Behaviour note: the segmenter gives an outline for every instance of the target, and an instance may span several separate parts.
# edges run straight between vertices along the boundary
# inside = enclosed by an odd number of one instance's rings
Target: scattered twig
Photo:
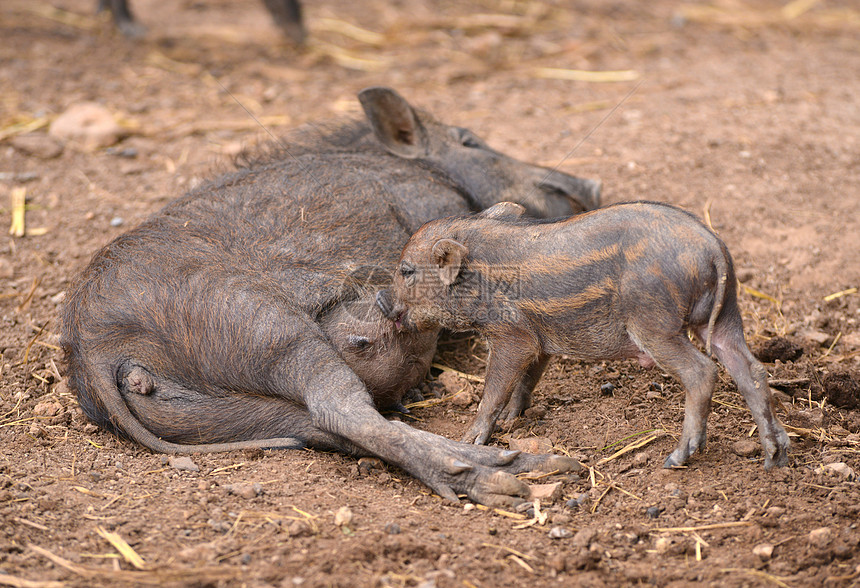
[[[606,83],[632,81],[639,78],[639,73],[633,70],[611,71],[595,71],[541,67],[533,69],[533,75],[538,78],[597,83]]]
[[[28,344],[25,350],[24,358],[23,363],[26,365],[29,361],[29,356],[30,350],[32,346],[42,333],[49,323],[47,321],[39,330],[33,338]],[[38,286],[34,282],[34,286],[33,290],[35,290],[35,286]]]
[[[119,534],[108,531],[101,526],[97,526],[96,531],[99,535],[110,543],[128,563],[139,569],[145,569],[145,562],[140,556]]]
[[[778,577],[761,571],[760,570],[740,568],[725,568],[720,571],[726,573],[744,573],[749,574],[774,583],[782,588],[792,588]]]
[[[858,288],[855,287],[833,293],[824,297],[823,299],[826,303],[833,300],[847,295],[854,294],[858,292]]]
[[[4,574],[0,574],[0,585],[12,586],[16,588],[64,588],[65,586],[64,582],[52,581],[33,581],[3,573]]]
[[[11,217],[12,219],[9,234],[15,237],[24,237],[25,231],[26,187],[17,187],[11,190]]]
[[[596,465],[599,466],[609,462],[629,452],[640,448],[656,440],[661,438],[667,434],[665,430],[653,430],[648,436],[644,438],[629,444],[623,448],[617,451],[613,454],[598,461]],[[643,433],[638,433],[635,435],[643,434]]]
[[[90,579],[96,578],[108,580],[112,582],[138,583],[159,586],[171,583],[189,582],[202,583],[236,579],[245,574],[241,568],[221,566],[217,567],[136,571],[117,571],[78,565],[47,550],[34,544],[27,544],[30,550],[59,566],[79,576]]]
[[[676,532],[695,532],[707,530],[738,527],[750,526],[754,523],[747,521],[738,521],[734,522],[717,523],[693,527],[652,528],[652,532],[665,532],[669,533]]]

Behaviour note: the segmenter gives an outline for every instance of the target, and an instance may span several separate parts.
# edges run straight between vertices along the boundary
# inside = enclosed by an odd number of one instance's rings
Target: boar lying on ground
[[[377,311],[375,303],[381,267],[387,284],[406,239],[424,222],[446,215],[482,210],[504,198],[515,198],[536,215],[569,214],[598,206],[599,184],[520,162],[490,149],[468,130],[445,125],[416,110],[390,88],[369,88],[358,94],[368,121],[301,133],[288,148],[276,148],[236,172],[193,190],[99,251],[69,291],[62,319],[62,344],[67,356],[70,380],[85,414],[100,426],[160,452],[220,451],[248,447],[313,447],[379,457],[408,471],[447,499],[464,492],[480,503],[510,503],[528,489],[510,474],[528,469],[570,467],[567,458],[521,454],[457,443],[383,418],[376,408],[397,407],[404,393],[422,381],[434,352],[437,332],[401,333]]]
[[[688,331],[693,331],[728,369],[752,412],[765,450],[765,468],[786,465],[789,440],[773,413],[765,369],[752,354],[745,342],[731,257],[724,243],[693,215],[665,204],[639,202],[615,205],[555,223],[521,219],[522,207],[507,202],[474,216],[442,219],[425,224],[404,247],[392,292],[380,291],[377,305],[400,327],[419,332],[445,327],[454,331],[476,330],[487,338],[490,351],[484,395],[476,419],[463,440],[481,444],[488,440],[499,417],[512,418],[528,406],[532,391],[551,355],[568,354],[587,361],[637,358],[644,367],[656,365],[680,379],[686,390],[685,418],[680,442],[664,463],[666,467],[679,466],[706,443],[706,423],[717,373],[716,366],[689,340]]]

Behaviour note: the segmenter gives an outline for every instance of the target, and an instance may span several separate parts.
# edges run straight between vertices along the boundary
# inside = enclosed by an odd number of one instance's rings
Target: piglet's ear
[[[515,219],[519,218],[525,213],[526,209],[519,204],[512,202],[500,202],[485,210],[478,215],[478,216],[491,219]]]
[[[463,261],[468,254],[468,250],[466,246],[452,239],[441,239],[434,244],[432,251],[433,256],[439,268],[439,276],[442,283],[449,286],[455,282],[460,273]]]

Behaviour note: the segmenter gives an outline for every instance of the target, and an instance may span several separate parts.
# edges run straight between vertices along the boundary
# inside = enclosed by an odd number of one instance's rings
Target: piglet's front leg
[[[479,405],[476,419],[462,439],[464,443],[486,444],[493,432],[499,415],[510,400],[514,390],[523,380],[529,369],[535,362],[540,352],[521,334],[509,333],[497,338],[493,337],[489,341],[490,351],[483,397]]]

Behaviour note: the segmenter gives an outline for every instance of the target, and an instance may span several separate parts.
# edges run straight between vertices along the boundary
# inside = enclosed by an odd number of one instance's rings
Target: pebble
[[[395,535],[401,533],[401,528],[398,523],[392,522],[385,525],[384,530],[387,534]]]
[[[198,472],[199,468],[189,456],[168,456],[168,462],[169,466],[176,470]]]
[[[545,407],[539,406],[534,406],[529,408],[524,411],[524,415],[526,418],[538,420],[543,419],[546,415],[548,411]]]
[[[508,441],[509,448],[513,450],[517,450],[529,453],[551,453],[553,447],[553,443],[550,439],[543,437],[532,437],[528,438],[513,438]]]
[[[772,556],[774,550],[774,546],[768,543],[761,543],[763,544],[756,545],[753,549],[753,553],[757,556],[763,561],[769,560]]]
[[[562,539],[571,537],[573,534],[569,529],[559,526],[555,526],[550,529],[548,536],[552,539]]]
[[[263,487],[259,482],[253,484],[249,483],[229,484],[224,487],[229,493],[233,494],[245,499],[251,499],[263,494]]]
[[[598,532],[596,528],[582,528],[573,537],[573,542],[576,546],[587,547],[596,539]]]
[[[572,509],[581,507],[588,502],[589,498],[589,493],[582,493],[573,499],[566,501],[565,506]]]
[[[739,456],[749,458],[758,455],[760,451],[760,445],[757,440],[747,439],[742,439],[735,442],[732,447],[734,453]]]
[[[51,417],[55,416],[62,410],[62,406],[60,403],[53,401],[46,401],[38,403],[34,408],[33,412],[35,416]]]
[[[608,382],[601,385],[600,389],[600,393],[605,396],[608,396],[614,394],[615,386],[612,382]]]
[[[814,530],[809,533],[808,540],[811,545],[820,548],[825,548],[830,544],[833,538],[832,530],[828,527],[823,527]]]
[[[655,549],[657,552],[662,554],[667,552],[671,548],[672,544],[672,539],[668,537],[658,537],[655,542]]]
[[[341,527],[350,525],[353,519],[353,514],[348,506],[343,506],[335,513],[334,520],[335,525]]]
[[[529,485],[530,495],[529,500],[533,500],[537,499],[548,502],[556,502],[562,495],[562,482],[555,482],[553,483]]]
[[[110,226],[115,227],[119,227],[123,225],[125,220],[121,217],[117,216],[112,218],[110,222]]]
[[[14,137],[9,140],[10,144],[16,149],[24,154],[47,160],[55,158],[62,154],[63,150],[63,145],[54,138],[42,133],[28,133]]]
[[[658,518],[661,513],[663,512],[664,508],[657,506],[651,506],[646,509],[646,516],[649,518],[654,519]]]
[[[101,104],[90,102],[74,103],[69,107],[51,123],[49,130],[51,136],[64,140],[73,140],[81,142],[86,148],[91,150],[112,145],[118,142],[125,133],[115,120],[111,112]]]
[[[835,474],[848,481],[852,481],[856,479],[856,474],[854,470],[844,462],[835,462],[823,466],[823,472]]]

